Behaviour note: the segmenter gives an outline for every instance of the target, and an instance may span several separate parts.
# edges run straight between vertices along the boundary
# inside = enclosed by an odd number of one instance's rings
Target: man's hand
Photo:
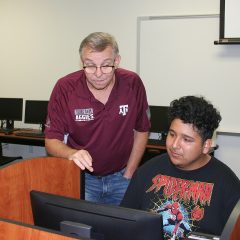
[[[76,152],[69,156],[69,160],[73,160],[81,169],[82,170],[88,169],[91,172],[93,172],[94,168],[93,170],[92,163],[93,161],[91,156],[88,151],[84,150],[77,150]]]

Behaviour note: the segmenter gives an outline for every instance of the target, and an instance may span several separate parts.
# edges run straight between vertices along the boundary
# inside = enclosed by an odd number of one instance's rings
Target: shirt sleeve
[[[141,132],[148,132],[150,128],[150,122],[149,107],[148,105],[146,91],[143,83],[139,76],[138,78],[139,78],[138,84],[137,95],[136,95],[138,106],[138,112],[136,125],[135,130]]]
[[[65,116],[65,112],[67,108],[66,103],[64,100],[64,96],[60,84],[57,83],[54,88],[52,92],[48,106],[48,112],[45,133],[46,138],[53,139],[57,139],[61,141],[63,141],[66,131]]]

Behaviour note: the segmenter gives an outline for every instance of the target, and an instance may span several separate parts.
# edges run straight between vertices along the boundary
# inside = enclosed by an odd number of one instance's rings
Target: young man
[[[227,220],[232,210],[240,196],[240,181],[229,167],[209,154],[212,144],[212,138],[214,131],[218,126],[221,119],[219,112],[208,102],[203,97],[190,96],[186,96],[172,102],[170,108],[170,119],[171,123],[166,142],[167,153],[156,157],[146,163],[136,171],[127,190],[121,205],[126,207],[146,210],[156,212],[163,215],[164,235],[165,239],[183,239],[190,231],[196,231],[220,235]]]
[[[45,133],[46,137],[46,149],[50,155],[66,158],[72,160],[83,170],[85,170],[85,199],[90,201],[113,204],[119,204],[123,196],[131,178],[139,163],[144,152],[146,143],[148,138],[148,132],[150,124],[147,112],[148,106],[145,89],[141,80],[137,74],[127,70],[118,68],[120,61],[120,57],[117,43],[112,35],[107,33],[99,32],[95,32],[86,37],[82,42],[79,50],[83,68],[82,70],[69,74],[58,81],[54,88],[50,99]]]

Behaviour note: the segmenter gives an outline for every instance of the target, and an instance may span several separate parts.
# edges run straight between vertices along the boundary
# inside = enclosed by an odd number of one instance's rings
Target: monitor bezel
[[[23,98],[9,98],[1,97],[0,100],[0,114],[1,128],[10,129],[14,130],[14,122],[17,121],[22,121],[23,117]],[[7,104],[9,106],[6,108]]]
[[[40,127],[43,133],[46,120],[47,115],[48,103],[50,101],[46,100],[25,100],[25,106],[24,119],[24,123],[27,124],[40,124]],[[36,113],[40,116],[41,114],[41,117],[40,118],[36,118]],[[40,111],[44,109],[46,110],[44,111]]]
[[[130,240],[138,239],[140,240],[145,239],[150,236],[152,240],[160,240],[163,236],[162,216],[156,213],[111,205],[95,203],[80,199],[75,199],[56,195],[33,190],[30,193],[33,215],[35,225],[56,230],[60,230],[60,223],[63,221],[69,221],[83,223],[92,226],[94,233],[94,239],[97,236],[104,237],[105,240],[112,239],[118,240],[121,239]],[[115,238],[112,238],[113,234]]]
[[[11,104],[11,108],[13,105],[14,110],[16,110],[16,103],[18,108],[17,110],[19,111],[17,113],[13,113],[5,115],[4,116],[4,112],[1,111],[1,107],[0,110],[0,120],[7,120],[22,121],[23,105],[23,98],[0,98],[0,104]],[[3,108],[5,108],[4,106]],[[15,114],[17,115],[14,115]],[[7,116],[8,115],[10,116]]]
[[[170,122],[168,113],[170,108],[170,106],[163,106],[153,105],[149,105],[150,114],[150,118],[151,126],[149,131],[152,132],[156,133],[160,133],[164,135],[166,135],[168,131],[170,126]],[[160,114],[157,117],[156,119],[156,114]],[[155,116],[155,120],[154,118]]]

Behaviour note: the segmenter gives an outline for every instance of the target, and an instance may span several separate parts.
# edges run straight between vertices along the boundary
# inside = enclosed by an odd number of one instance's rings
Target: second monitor
[[[25,103],[25,112],[24,123],[31,124],[40,124],[41,130],[43,133],[47,115],[48,101],[44,100],[26,100]]]
[[[170,124],[169,119],[168,113],[169,115],[169,106],[155,106],[151,105],[149,106],[150,112],[150,117],[151,125],[150,132],[159,133],[163,135],[163,137],[167,135],[169,128]]]
[[[21,121],[22,119],[22,115],[23,99],[21,98],[0,98],[0,116],[1,126],[1,130],[12,131],[14,130],[14,121]]]

